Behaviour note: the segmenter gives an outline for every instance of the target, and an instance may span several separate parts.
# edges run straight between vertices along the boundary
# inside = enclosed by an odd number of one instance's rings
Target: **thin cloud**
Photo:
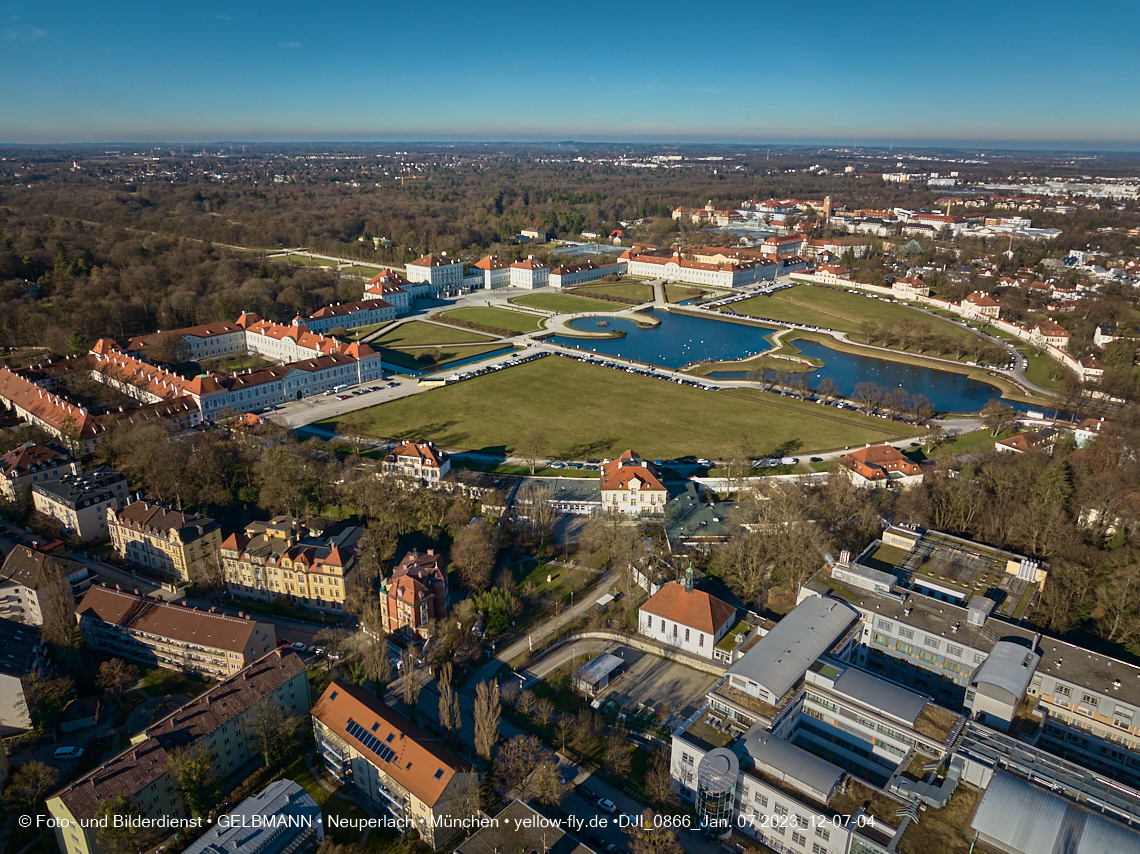
[[[31,42],[46,37],[47,31],[32,27],[22,27],[17,29],[5,29],[4,36],[7,41],[14,42]]]
[[[288,42],[278,42],[279,47],[290,49],[295,49],[301,47],[301,43],[297,41],[292,41]]]

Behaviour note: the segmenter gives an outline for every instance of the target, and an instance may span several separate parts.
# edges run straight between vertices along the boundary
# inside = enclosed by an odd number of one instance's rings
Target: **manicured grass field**
[[[959,324],[938,320],[901,305],[868,298],[851,292],[801,285],[767,296],[758,297],[733,304],[729,307],[738,313],[810,325],[860,335],[862,331],[862,323],[868,321],[880,324],[892,324],[905,319],[930,326],[931,334],[941,334],[957,338],[972,338],[973,334]]]
[[[350,341],[358,341],[376,332],[390,324],[393,321],[384,321],[386,322],[350,329],[348,335],[343,337]]]
[[[436,316],[440,319],[454,318],[483,325],[505,329],[518,333],[532,332],[541,328],[539,318],[533,315],[525,314],[504,309],[473,307],[450,310]]]
[[[356,275],[371,278],[375,277],[381,273],[381,269],[365,266],[351,266],[353,267],[342,268],[341,272],[352,275]]]
[[[488,335],[479,332],[418,321],[411,321],[395,327],[371,343],[376,345],[392,348],[440,344],[473,343],[488,341]]]
[[[562,313],[589,312],[601,311],[606,312],[621,310],[623,306],[616,303],[567,294],[534,294],[511,299],[510,302],[523,306]]]
[[[665,292],[665,297],[667,302],[674,303],[699,297],[708,292],[696,286],[676,284],[671,283],[664,286]]]
[[[611,457],[631,448],[649,457],[678,457],[688,454],[718,458],[742,432],[754,437],[760,453],[789,442],[800,442],[799,452],[848,446],[913,435],[920,431],[898,423],[746,389],[709,392],[556,357],[550,357],[364,410],[371,419],[371,434],[381,437],[416,435],[446,447],[514,455],[517,439],[539,430],[549,438],[548,456],[572,459]],[[335,418],[322,425],[335,428]]]
[[[1029,364],[1024,374],[1028,380],[1038,386],[1054,391],[1060,391],[1064,385],[1063,376],[1069,371],[1047,355],[1040,353],[1031,347],[1026,346],[1019,349]]]
[[[384,361],[401,367],[416,370],[428,370],[454,360],[464,359],[504,348],[502,343],[489,343],[469,346],[443,345],[436,348],[430,346],[413,349],[399,349],[383,348],[382,357]],[[419,354],[433,351],[439,349],[438,358],[431,361],[422,361],[417,358]]]
[[[203,369],[214,370],[231,373],[251,369],[255,370],[269,366],[276,363],[253,355],[245,354],[236,354],[232,356],[202,361]]]
[[[335,262],[326,259],[314,258],[298,255],[289,255],[287,256],[276,256],[270,259],[271,260],[298,266],[335,267]]]
[[[651,285],[635,282],[613,283],[594,285],[584,285],[577,289],[581,294],[597,293],[637,300],[641,303],[648,302],[653,299],[653,290]]]

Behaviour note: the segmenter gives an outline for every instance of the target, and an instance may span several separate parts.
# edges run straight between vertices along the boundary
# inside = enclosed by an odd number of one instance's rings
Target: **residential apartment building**
[[[130,501],[122,510],[108,509],[106,513],[108,529],[112,544],[119,557],[135,565],[186,581],[191,580],[191,568],[199,562],[218,559],[217,553],[222,541],[220,525],[211,518],[173,510],[160,504],[147,501]]]
[[[34,627],[10,619],[0,618],[0,737],[7,737],[31,728],[32,723],[25,694],[24,678],[34,675],[46,675],[50,665],[46,643]]]
[[[869,446],[841,455],[840,462],[844,465],[838,470],[849,478],[853,484],[862,488],[903,488],[921,483],[923,475],[922,467],[909,459],[894,447],[888,444]]]
[[[277,647],[273,623],[256,621],[249,617],[234,617],[169,603],[146,596],[98,585],[89,588],[75,611],[85,646],[151,666],[223,680]]]
[[[436,485],[448,475],[451,466],[449,454],[427,441],[404,441],[385,456],[381,463],[381,471],[387,474],[411,478],[430,485]]]
[[[638,608],[638,630],[642,635],[700,657],[712,659],[715,646],[736,622],[736,608],[704,591],[694,589],[691,584],[673,581],[665,584]]]
[[[653,463],[643,460],[635,452],[627,450],[617,459],[604,462],[600,469],[601,497],[603,510],[638,516],[663,514],[668,495],[660,475]]]
[[[432,620],[446,619],[449,602],[448,574],[444,557],[429,549],[424,553],[408,552],[389,577],[381,581],[380,600],[382,624],[387,633],[401,632],[422,639],[424,627]]]
[[[256,794],[249,797],[228,812],[227,821],[215,824],[185,850],[183,854],[312,854],[325,838],[322,810],[304,788],[292,780],[282,779],[272,783]]]
[[[145,817],[188,818],[188,813],[171,769],[170,752],[191,746],[204,748],[213,759],[215,772],[222,781],[223,794],[242,781],[233,774],[255,755],[256,749],[249,727],[249,709],[264,698],[269,698],[291,716],[307,715],[311,706],[306,665],[293,650],[275,650],[132,737],[130,746],[56,792],[47,799],[48,812],[59,821],[55,831],[60,854],[98,854],[101,850],[96,838],[98,828],[92,824],[102,804],[119,796],[127,797]]]
[[[531,289],[543,288],[549,285],[550,267],[531,255],[526,259],[513,263],[510,267],[510,286],[518,288]]]
[[[52,606],[52,598],[58,599],[69,616],[74,612],[76,594],[90,585],[90,573],[86,564],[18,544],[7,555],[0,570],[0,616],[32,626],[41,626],[44,622],[44,611]]]
[[[33,505],[37,511],[58,521],[67,535],[83,542],[108,536],[106,511],[120,509],[126,505],[127,482],[122,474],[106,466],[101,466],[88,472],[65,476],[56,481],[34,484],[32,490]]]
[[[45,446],[26,443],[0,456],[0,494],[15,508],[26,508],[33,484],[57,481],[64,476],[79,473],[82,469],[81,464],[70,457],[64,449],[54,446]]]
[[[445,254],[428,254],[406,265],[406,277],[409,284],[406,288],[413,298],[434,298],[445,295],[454,295],[460,289],[464,276],[462,262],[448,258]]]
[[[426,732],[362,689],[334,681],[311,709],[316,746],[329,773],[399,819],[410,819],[425,843],[436,849],[462,831],[457,823],[477,813],[478,774],[471,765]]]
[[[493,255],[487,255],[471,266],[473,270],[477,270],[482,277],[482,288],[488,290],[511,286],[511,266]]]
[[[299,521],[282,515],[267,522],[253,522],[241,533],[234,533],[221,544],[220,550],[228,591],[235,596],[267,602],[280,598],[304,609],[343,614],[347,597],[361,582],[355,545],[364,531],[358,527],[343,528],[333,535],[317,534],[303,529]]]

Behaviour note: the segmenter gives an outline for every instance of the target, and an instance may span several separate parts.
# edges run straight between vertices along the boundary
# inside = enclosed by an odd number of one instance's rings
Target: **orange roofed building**
[[[316,746],[330,774],[400,820],[409,820],[426,844],[437,849],[460,832],[463,821],[478,814],[478,800],[472,796],[478,784],[478,774],[471,765],[432,736],[370,694],[357,687],[333,681],[311,709]]]
[[[667,491],[655,465],[642,459],[633,451],[627,450],[617,459],[605,462],[600,469],[602,504],[603,510],[632,515],[662,515],[667,501]]]
[[[405,441],[388,453],[381,462],[381,468],[384,473],[416,479],[431,485],[437,485],[450,472],[450,456],[430,442],[421,442]]]
[[[985,317],[993,319],[998,319],[1000,312],[1000,304],[991,296],[980,290],[969,294],[959,304],[966,317]]]
[[[692,654],[711,659],[716,644],[735,623],[736,609],[722,600],[703,591],[690,588],[684,584],[674,581],[664,585],[639,608],[639,632],[652,639],[681,649]]]
[[[306,609],[343,615],[346,600],[361,582],[356,544],[363,531],[360,527],[350,527],[333,536],[313,535],[303,530],[298,520],[280,515],[267,522],[253,522],[241,533],[234,533],[222,542],[220,551],[228,592],[235,596],[269,603],[279,598]]]
[[[920,483],[923,476],[922,467],[909,459],[896,448],[888,444],[870,446],[844,454],[839,458],[843,465],[842,470],[855,485],[864,488],[903,488]]]
[[[449,595],[446,565],[442,556],[430,549],[423,553],[409,552],[394,569],[391,576],[381,582],[380,603],[383,628],[390,633],[400,631],[418,638],[423,638],[423,628],[432,620],[446,619]]]
[[[408,289],[410,283],[407,279],[391,270],[386,270],[370,280],[367,284],[362,299],[366,300],[377,300],[381,299],[391,304],[395,309],[397,315],[406,314],[411,308],[411,296]]]

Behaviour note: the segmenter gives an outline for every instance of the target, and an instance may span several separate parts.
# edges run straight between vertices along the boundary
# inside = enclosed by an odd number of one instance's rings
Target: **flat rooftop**
[[[974,595],[988,596],[998,603],[994,612],[1009,619],[1018,620],[1028,613],[1038,590],[1037,582],[1022,579],[1006,571],[1009,561],[1021,561],[1023,556],[934,531],[926,531],[911,550],[879,541],[872,545],[856,564],[895,575],[903,586],[944,591],[967,601]]]
[[[822,655],[829,651],[859,617],[855,609],[839,599],[832,598],[810,597],[799,604],[739,660],[728,669],[728,675],[742,677],[763,686],[775,700],[781,697],[799,681],[810,666]]]
[[[850,588],[832,580],[826,571],[822,571],[804,584],[808,589],[822,596],[838,593],[843,599],[862,611],[913,626],[930,634],[944,637],[958,643],[989,653],[997,641],[1003,638],[1016,638],[1028,648],[1034,641],[1035,633],[1028,628],[994,618],[988,619],[984,627],[968,624],[968,609],[913,591],[896,591],[904,594],[901,601],[866,590]]]

